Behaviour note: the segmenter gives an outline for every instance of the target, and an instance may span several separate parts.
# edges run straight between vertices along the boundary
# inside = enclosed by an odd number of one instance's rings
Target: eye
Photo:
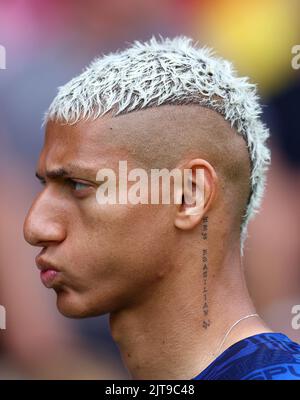
[[[89,187],[90,186],[81,182],[73,181],[73,187],[75,191],[78,191],[83,190]]]
[[[75,192],[80,192],[84,190],[88,189],[92,186],[91,185],[84,183],[80,181],[77,181],[72,179],[68,179],[67,182]]]

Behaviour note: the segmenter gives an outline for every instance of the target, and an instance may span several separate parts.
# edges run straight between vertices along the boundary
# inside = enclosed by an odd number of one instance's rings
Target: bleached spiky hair
[[[83,119],[97,118],[110,111],[114,115],[122,114],[139,109],[167,104],[198,104],[215,110],[223,115],[246,141],[251,161],[251,193],[241,228],[241,251],[243,254],[243,245],[247,235],[247,224],[254,214],[258,211],[264,191],[266,170],[270,161],[270,153],[265,143],[269,135],[268,130],[260,120],[261,111],[255,85],[249,83],[247,78],[237,77],[231,63],[225,60],[215,57],[210,49],[197,47],[189,37],[177,37],[173,39],[153,38],[147,42],[143,43],[137,41],[129,48],[124,51],[109,54],[93,61],[85,71],[60,88],[46,115],[45,120],[58,120],[65,123],[71,124]]]

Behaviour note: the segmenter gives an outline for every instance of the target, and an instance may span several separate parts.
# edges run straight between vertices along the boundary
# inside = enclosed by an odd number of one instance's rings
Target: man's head
[[[38,263],[42,269],[53,268],[59,271],[51,285],[58,293],[58,308],[66,315],[77,317],[107,313],[141,302],[151,296],[162,280],[175,273],[174,266],[183,253],[196,256],[201,240],[200,226],[204,215],[209,215],[211,238],[233,247],[243,242],[246,236],[246,224],[257,208],[262,195],[266,167],[269,161],[269,153],[265,143],[268,133],[259,119],[260,110],[254,88],[244,79],[235,77],[230,64],[215,58],[206,50],[194,48],[188,38],[179,38],[158,42],[154,39],[144,44],[138,43],[123,52],[109,55],[93,62],[87,70],[60,89],[46,116],[46,134],[36,173],[46,185],[35,201],[27,217],[24,229],[26,238],[31,244],[43,247]],[[96,179],[97,171],[102,168],[110,168],[117,172],[119,160],[127,160],[129,169],[142,168],[148,171],[154,168],[204,170],[205,197],[203,211],[192,214],[188,212],[194,205],[186,203],[184,191],[181,205],[175,204],[99,204],[95,198],[99,183]]]

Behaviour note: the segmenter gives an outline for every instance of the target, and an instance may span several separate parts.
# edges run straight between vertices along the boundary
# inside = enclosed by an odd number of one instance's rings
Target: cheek
[[[133,257],[138,257],[141,250],[147,249],[152,242],[157,236],[160,226],[155,220],[158,219],[156,214],[148,207],[144,205],[99,205],[96,203],[91,210],[82,217],[79,226],[79,230],[85,234],[85,242],[88,247],[90,252],[94,254],[94,248],[98,249],[100,254],[104,251],[106,254],[111,253],[112,257],[121,253],[125,256],[130,253]]]
[[[70,270],[79,287],[87,289],[100,285],[112,285],[127,286],[141,285],[154,281],[161,272],[161,266],[166,264],[166,257],[171,257],[168,248],[171,244],[174,227],[167,219],[164,209],[160,207],[118,205],[112,206],[102,206],[94,207],[91,212],[84,214],[69,231],[68,240],[68,253],[65,258],[69,260]]]
[[[156,283],[160,281],[162,274],[168,272],[170,255],[169,247],[173,230],[169,222],[164,219],[162,214],[150,212],[151,210],[137,210],[130,209],[125,212],[122,206],[123,215],[120,219],[120,211],[110,216],[103,213],[99,217],[84,223],[78,223],[69,232],[64,253],[67,267],[68,283],[58,296],[57,304],[59,309],[64,315],[81,317],[105,314],[124,307],[135,301],[141,301],[143,297],[151,294]]]

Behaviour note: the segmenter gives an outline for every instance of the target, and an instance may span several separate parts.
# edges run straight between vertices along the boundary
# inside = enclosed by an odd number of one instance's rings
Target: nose
[[[53,203],[41,193],[32,205],[25,219],[23,229],[25,241],[34,246],[46,246],[50,244],[57,244],[65,239],[66,235],[66,230],[64,225],[64,221],[58,207],[54,207]]]

